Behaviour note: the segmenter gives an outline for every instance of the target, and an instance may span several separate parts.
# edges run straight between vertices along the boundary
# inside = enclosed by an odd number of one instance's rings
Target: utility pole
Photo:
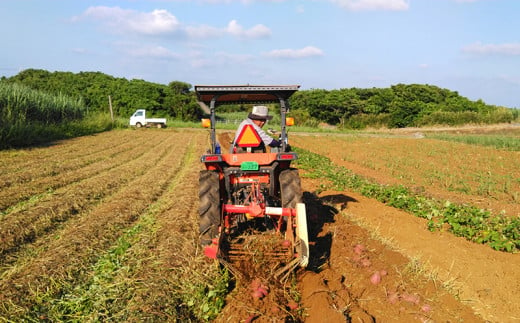
[[[112,104],[111,97],[110,95],[108,96],[109,102],[109,106],[111,118],[112,123],[114,122],[114,118]]]

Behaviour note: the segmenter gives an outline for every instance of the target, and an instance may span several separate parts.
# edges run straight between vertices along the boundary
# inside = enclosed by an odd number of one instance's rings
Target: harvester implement
[[[199,183],[199,192],[200,238],[206,255],[219,261],[229,267],[235,274],[239,274],[241,265],[251,260],[265,265],[264,271],[270,271],[275,278],[283,280],[297,267],[307,267],[309,260],[309,247],[305,204],[302,201],[302,194],[298,170],[291,167],[291,162],[297,159],[297,154],[291,151],[288,144],[286,114],[289,109],[287,100],[300,86],[195,86],[195,91],[199,100],[210,108],[210,128],[211,148],[200,158],[206,169],[200,172]],[[216,140],[215,112],[217,105],[230,103],[250,104],[263,103],[279,105],[281,121],[281,147],[260,151],[251,148],[255,143],[255,136],[251,134],[252,128],[245,127],[245,132],[239,135],[237,145],[240,146],[240,137],[246,141],[244,152],[220,153],[220,143]],[[260,258],[266,261],[257,262]]]

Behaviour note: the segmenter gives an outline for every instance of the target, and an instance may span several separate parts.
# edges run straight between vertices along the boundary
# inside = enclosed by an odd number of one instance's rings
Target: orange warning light
[[[286,117],[286,125],[289,126],[293,126],[295,121],[294,122],[294,118],[292,117]]]
[[[261,143],[261,139],[256,131],[252,125],[249,124],[244,126],[238,137],[236,142],[238,146],[243,147],[256,147],[260,145]]]
[[[202,127],[205,128],[209,128],[211,125],[211,120],[209,119],[203,119],[201,120],[202,124]]]

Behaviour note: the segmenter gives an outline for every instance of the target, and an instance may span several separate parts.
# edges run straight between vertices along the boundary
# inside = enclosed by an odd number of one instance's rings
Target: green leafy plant
[[[343,167],[333,164],[329,158],[301,149],[296,149],[299,156],[297,163],[299,168],[308,171],[303,176],[327,180],[321,184],[320,190],[332,189],[337,190],[343,190],[350,189],[358,192],[367,197],[376,199],[390,206],[401,209],[428,220],[428,228],[433,231],[446,228],[455,235],[463,237],[470,241],[489,245],[492,249],[509,252],[518,252],[520,248],[520,218],[499,214],[492,214],[488,211],[469,205],[461,205],[452,203],[448,201],[441,201],[426,197],[412,192],[407,188],[401,185],[384,185],[370,181],[358,175]]]

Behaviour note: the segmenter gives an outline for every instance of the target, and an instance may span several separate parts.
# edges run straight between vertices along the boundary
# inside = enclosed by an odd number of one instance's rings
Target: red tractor
[[[234,86],[194,86],[198,100],[208,106],[210,111],[210,125],[211,148],[200,158],[206,169],[200,172],[199,183],[199,192],[200,238],[206,255],[228,265],[242,259],[247,254],[256,252],[245,247],[246,241],[268,237],[271,241],[281,241],[270,251],[261,251],[279,263],[273,275],[281,277],[299,266],[306,267],[309,259],[309,248],[305,204],[302,203],[302,193],[298,170],[291,167],[291,162],[297,159],[297,153],[290,151],[286,127],[291,124],[291,118],[285,118],[289,109],[288,98],[299,89],[299,85],[283,86],[256,86],[252,85]],[[256,149],[261,146],[261,141],[253,127],[246,127],[237,137],[236,144],[241,152],[221,153],[216,133],[216,120],[215,111],[220,104],[256,104],[258,103],[276,104],[280,107],[281,128],[280,135],[281,147],[271,147],[270,151]]]

